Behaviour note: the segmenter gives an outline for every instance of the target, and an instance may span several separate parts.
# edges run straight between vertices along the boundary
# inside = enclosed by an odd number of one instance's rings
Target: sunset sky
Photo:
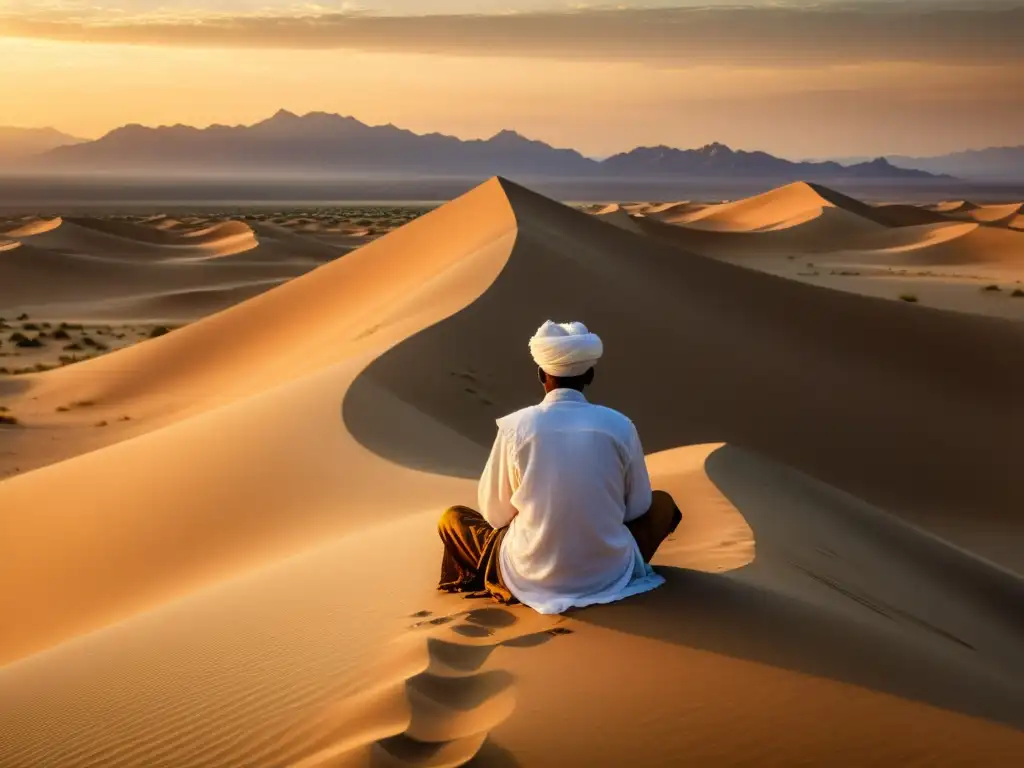
[[[962,148],[1024,143],[1024,3],[995,0],[828,0],[812,3],[751,0],[742,5],[711,0],[592,3],[551,0],[363,0],[356,2],[269,0],[0,0],[0,124],[55,127],[90,139],[124,123],[171,124],[252,123],[284,108],[298,113],[319,110],[351,115],[371,124],[392,123],[421,132],[440,131],[466,138],[488,136],[505,128],[598,157],[642,145],[696,146],[715,141],[795,158],[887,154],[933,154]]]

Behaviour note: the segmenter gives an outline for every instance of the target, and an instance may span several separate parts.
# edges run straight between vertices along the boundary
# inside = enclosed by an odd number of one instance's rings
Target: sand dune
[[[937,211],[929,210],[921,207],[907,204],[886,204],[873,207],[873,217],[878,221],[892,227],[904,227],[940,223],[949,221],[949,216]]]
[[[962,211],[950,215],[959,215],[977,222],[993,225],[1007,225],[1021,214],[1024,205],[1017,203],[1002,205],[979,206],[967,211]]]
[[[189,321],[226,307],[345,253],[344,249],[294,236],[258,236],[252,227],[241,221],[217,222],[194,229],[171,232],[131,221],[72,218],[57,219],[20,226],[4,236],[10,241],[0,265],[0,304],[14,314],[25,312],[38,317],[82,320],[107,319],[122,321]],[[166,313],[168,295],[177,295],[172,312]]]
[[[737,232],[766,231],[783,229],[826,215],[837,219],[853,222],[862,219],[871,222],[875,220],[873,209],[860,202],[817,184],[797,182],[747,199],[707,206],[679,219],[675,223],[684,223],[692,227],[716,231]]]
[[[77,252],[100,254],[108,258],[144,259],[148,258],[169,259],[180,257],[211,255],[228,255],[245,251],[256,247],[257,241],[251,229],[242,222],[232,222],[228,224],[240,224],[241,228],[229,227],[225,232],[224,225],[196,236],[171,232],[125,221],[65,217],[56,224],[50,223],[19,235],[7,234],[26,239],[38,247]]]
[[[663,204],[653,213],[640,213],[648,208],[628,208],[633,223],[645,234],[689,251],[829,288],[893,299],[908,297],[930,306],[1024,321],[1024,301],[992,301],[995,296],[1012,296],[1024,282],[1024,215],[1019,214],[1020,205],[980,206],[961,200],[926,207],[894,203],[870,206],[819,185],[797,183],[744,200],[715,204],[680,203],[678,208]],[[982,290],[995,284],[1000,291]]]
[[[55,230],[63,224],[63,220],[59,217],[51,219],[39,219],[10,229],[2,233],[9,238],[21,238],[39,235]]]
[[[633,220],[625,209],[616,204],[612,204],[599,210],[593,214],[596,218],[605,223],[613,225],[631,232],[642,232],[640,228]]]
[[[936,211],[942,213],[953,213],[972,210],[978,207],[974,203],[964,200],[956,200],[952,201],[946,201],[935,204],[922,206],[924,209]]]
[[[132,413],[131,437],[0,482],[0,584],[0,614],[19,617],[0,638],[0,766],[461,765],[473,757],[497,765],[749,764],[1012,765],[1024,760],[1024,637],[1020,510],[1024,503],[1013,460],[1023,449],[1021,325],[822,289],[696,254],[650,235],[643,217],[632,232],[497,179],[349,254],[165,336],[66,369],[0,382],[0,394],[25,423],[18,440],[31,441],[61,403],[87,399],[89,419]],[[643,436],[653,479],[679,500],[685,520],[655,560],[669,583],[641,598],[554,618],[467,601],[433,591],[440,551],[432,526],[443,506],[471,501],[497,416],[538,398],[524,340],[546,318],[580,317],[604,337],[607,351],[592,397],[630,414]],[[704,234],[763,237],[825,218],[871,233],[891,231],[828,191],[798,186],[755,204],[712,207]]]

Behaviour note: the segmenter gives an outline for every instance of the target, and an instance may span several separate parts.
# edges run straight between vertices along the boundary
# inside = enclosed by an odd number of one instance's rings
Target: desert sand
[[[927,206],[868,206],[821,187],[795,184],[742,202],[621,204],[578,211],[497,178],[387,233],[329,232],[308,217],[237,221],[37,219],[10,223],[0,255],[0,314],[15,328],[24,322],[142,329],[117,349],[51,370],[1,377],[0,461],[0,766],[264,766],[869,765],[1006,766],[1024,763],[1024,487],[1017,468],[1024,451],[1024,298],[1011,295],[1024,267],[1018,207],[991,208],[962,201]],[[436,518],[449,504],[471,504],[498,416],[539,399],[526,339],[544,319],[583,319],[607,346],[591,398],[626,412],[639,426],[654,484],[674,494],[685,519],[653,561],[668,584],[621,603],[550,616],[439,593]],[[173,320],[181,326],[150,339],[144,329]]]

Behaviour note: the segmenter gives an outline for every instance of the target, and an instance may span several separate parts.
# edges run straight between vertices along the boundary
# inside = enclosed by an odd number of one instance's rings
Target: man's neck
[[[582,402],[586,402],[586,398],[582,391],[574,388],[565,387],[548,390],[545,395],[545,402],[564,400]]]

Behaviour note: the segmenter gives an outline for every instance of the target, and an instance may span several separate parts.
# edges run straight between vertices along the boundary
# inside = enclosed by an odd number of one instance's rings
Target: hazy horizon
[[[370,125],[393,124],[419,133],[440,132],[466,139],[486,138],[505,128],[597,159],[646,144],[690,148],[714,142],[794,159],[895,155],[931,155],[973,148],[1019,144],[1024,128],[1024,96],[1017,81],[1024,54],[1024,3],[917,0],[801,3],[627,2],[610,7],[548,0],[510,0],[491,13],[471,13],[478,4],[460,0],[337,2],[148,0],[20,2],[0,2],[0,55],[4,59],[5,124],[53,128],[90,140],[124,124],[171,125],[252,124],[282,108],[300,114],[317,111],[351,115]]]

